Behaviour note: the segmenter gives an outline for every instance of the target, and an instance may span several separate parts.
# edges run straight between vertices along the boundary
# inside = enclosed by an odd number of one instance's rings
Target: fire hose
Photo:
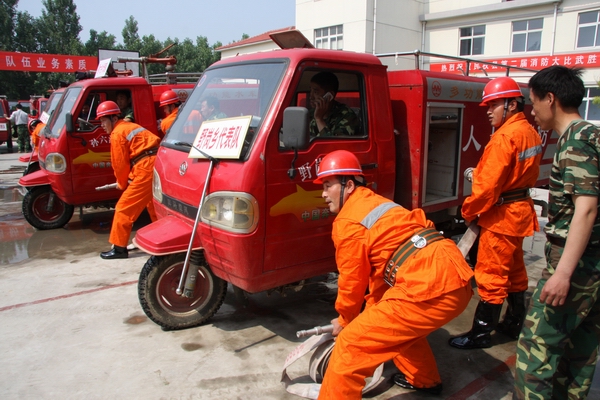
[[[103,185],[95,188],[96,191],[103,191],[108,190],[117,189],[117,184],[115,181],[115,183]],[[132,182],[132,180],[128,180],[128,183],[131,184]]]
[[[312,336],[293,350],[287,357],[284,364],[281,381],[288,392],[309,399],[317,399],[318,397],[322,381],[329,362],[335,341],[331,333],[333,330],[333,325],[327,325],[325,326],[318,326],[312,329],[299,331],[296,334],[298,338]],[[309,375],[314,383],[294,383],[287,372],[287,368],[305,355],[314,350],[309,362]],[[384,380],[382,376],[384,364],[381,364],[375,371],[373,376],[363,389],[363,394],[367,393]]]

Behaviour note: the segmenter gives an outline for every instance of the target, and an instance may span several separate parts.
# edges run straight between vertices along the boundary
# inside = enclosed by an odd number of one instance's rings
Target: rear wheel
[[[143,310],[150,319],[166,330],[173,330],[184,329],[200,325],[205,322],[215,314],[223,303],[227,289],[227,282],[214,275],[204,259],[200,256],[197,263],[198,271],[195,287],[192,295],[190,298],[176,294],[185,259],[185,253],[163,256],[152,256],[146,263],[141,271],[138,286],[138,296]]]
[[[22,211],[25,218],[32,226],[40,230],[57,229],[65,226],[74,214],[74,206],[65,203],[53,192],[50,186],[42,186],[33,188],[24,195],[22,206]]]

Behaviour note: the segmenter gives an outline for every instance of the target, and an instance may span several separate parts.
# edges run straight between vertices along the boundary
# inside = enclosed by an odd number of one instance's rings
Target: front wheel
[[[143,310],[150,319],[166,330],[173,330],[184,329],[200,325],[205,322],[215,314],[223,303],[227,289],[227,282],[214,275],[204,259],[199,262],[195,288],[191,298],[181,296],[176,293],[185,260],[185,252],[166,256],[152,256],[146,263],[141,271],[138,286],[138,296]]]
[[[50,186],[42,186],[33,188],[24,195],[22,206],[22,211],[25,218],[32,226],[40,230],[56,229],[64,227],[69,221],[73,215],[74,211],[74,206],[63,202],[52,190]]]

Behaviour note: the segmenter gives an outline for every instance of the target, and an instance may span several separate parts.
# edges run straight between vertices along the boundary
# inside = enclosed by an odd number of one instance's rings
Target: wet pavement
[[[147,318],[140,307],[137,295],[137,278],[148,256],[140,251],[132,251],[126,260],[102,260],[97,254],[108,249],[108,237],[113,211],[84,210],[81,216],[77,210],[65,228],[39,232],[26,222],[21,213],[22,190],[16,184],[25,166],[18,161],[18,154],[7,154],[5,145],[0,147],[0,342],[0,398],[87,399],[300,399],[285,391],[280,381],[284,359],[304,340],[296,338],[295,331],[326,324],[335,316],[333,305],[336,293],[335,274],[314,278],[298,291],[254,294],[242,302],[229,286],[225,302],[215,316],[205,325],[187,330],[166,332]],[[388,363],[384,372],[387,380],[368,398],[409,400],[426,398],[463,399],[511,399],[515,343],[495,333],[493,348],[481,350],[460,351],[447,346],[448,337],[469,331],[478,297],[474,296],[466,312],[429,337],[445,387],[442,396],[433,396],[406,390],[389,383],[395,369]],[[531,289],[535,286],[544,262],[542,255],[544,235],[538,234],[524,244]],[[288,373],[299,382],[307,382],[309,356],[290,366]],[[594,391],[589,398],[600,398],[600,378],[594,380]],[[135,226],[140,227],[149,221],[143,217]]]

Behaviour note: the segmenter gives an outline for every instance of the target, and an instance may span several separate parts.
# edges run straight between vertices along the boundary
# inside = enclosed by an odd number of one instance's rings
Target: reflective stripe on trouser
[[[152,201],[152,183],[153,169],[155,156],[143,158],[133,169],[133,179],[124,192],[117,203],[109,239],[109,242],[117,246],[126,247],[128,244],[133,224],[146,207],[152,221],[156,221],[156,215]]]
[[[474,273],[479,295],[483,301],[493,304],[502,304],[509,292],[520,292],[528,290],[528,278],[523,256],[523,238],[495,233],[482,227],[480,233],[477,261]]]
[[[517,347],[517,353],[515,377],[515,399],[568,399],[572,400],[585,398],[590,389],[594,374],[598,351],[600,332],[600,302],[598,302],[598,289],[600,285],[600,250],[594,254],[584,254],[572,276],[568,295],[564,305],[555,307],[540,303],[539,298],[543,286],[552,275],[564,248],[547,244],[545,249],[547,264],[533,294]]]
[[[464,287],[430,300],[418,302],[412,302],[394,297],[395,288],[390,288],[382,300],[367,309],[343,329],[336,342],[319,395],[319,399],[361,399],[361,391],[365,383],[365,378],[371,376],[378,365],[393,358],[396,365],[410,383],[418,387],[433,387],[441,382],[435,359],[427,340],[427,336],[461,314],[467,306],[472,295],[470,284]]]

